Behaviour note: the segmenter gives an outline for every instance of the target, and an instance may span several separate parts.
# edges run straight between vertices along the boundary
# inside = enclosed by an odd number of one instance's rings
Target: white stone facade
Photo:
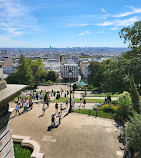
[[[61,77],[65,80],[69,80],[70,78],[74,81],[77,81],[78,79],[78,64],[65,64],[61,66]],[[72,71],[72,76],[69,76],[69,72],[70,68]]]
[[[2,67],[3,69],[3,73],[6,74],[10,74],[15,72],[14,64],[13,63],[11,58],[7,58],[9,59],[5,59],[4,63]]]
[[[9,74],[14,73],[14,67],[10,65],[7,65],[3,66],[3,73],[5,74]]]
[[[81,62],[80,70],[83,77],[86,79],[88,78],[89,73],[88,69],[89,63],[88,61],[85,61]]]
[[[48,59],[48,60],[43,62],[44,66],[44,68],[48,71],[49,70],[57,72],[60,72],[60,60],[58,59]]]

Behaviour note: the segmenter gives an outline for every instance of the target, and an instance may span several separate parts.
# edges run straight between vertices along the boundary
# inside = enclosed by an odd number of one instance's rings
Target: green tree
[[[42,79],[45,79],[47,75],[47,71],[42,67],[44,66],[41,59],[37,59],[35,60],[31,60],[31,62],[30,66],[32,70],[34,77],[36,86],[37,85],[38,85]]]
[[[48,71],[47,78],[46,76],[46,81],[50,80],[51,81],[55,82],[57,78],[57,77],[54,71]]]
[[[141,114],[135,113],[133,113],[133,117],[130,117],[130,121],[128,123],[127,131],[126,136],[127,134],[127,138],[129,141],[129,143],[134,150],[139,153],[138,158],[141,158]]]
[[[88,67],[88,69],[90,73],[88,76],[88,80],[89,84],[91,84],[95,87],[100,87],[102,80],[102,70],[104,69],[102,69],[104,65],[102,62],[92,61]]]
[[[19,84],[25,84],[29,86],[30,87],[34,87],[35,84],[34,79],[33,73],[31,68],[30,65],[30,60],[26,59],[24,55],[21,55],[19,59],[19,66],[17,70],[17,74],[16,72],[18,81]]]
[[[126,58],[123,56],[119,58],[115,61],[112,62],[108,65],[104,66],[103,77],[103,84],[106,91],[114,92],[118,92],[122,93],[124,91],[129,91],[130,85],[130,79],[133,73],[135,79],[135,83],[138,85],[141,83],[141,55],[139,54],[135,56],[134,56],[131,58]],[[141,87],[138,86],[138,88],[139,92],[141,92]]]
[[[133,49],[137,49],[139,48],[140,50],[141,46],[141,21],[136,21],[138,22],[135,22],[134,26],[131,27],[127,26],[129,27],[125,27],[119,32],[120,38],[124,38],[124,39],[125,44],[128,40],[129,44],[129,48],[130,47]]]
[[[122,93],[124,90],[128,90],[128,88],[126,88],[128,84],[127,83],[127,74],[125,73],[126,71],[124,68],[124,64],[127,62],[124,60],[118,60],[113,62],[112,61],[109,65],[105,65],[103,71],[103,88],[105,91],[106,92],[118,92]]]
[[[26,57],[22,54],[19,59],[19,65],[17,69],[17,72],[14,74],[9,75],[8,79],[7,77],[7,82],[10,83],[14,83],[25,84],[29,86],[30,87],[34,87],[40,84],[41,81],[46,79],[48,74],[46,70],[42,67],[44,66],[41,59],[33,60],[25,58]],[[54,76],[50,74],[50,77],[48,78],[53,78],[54,81]]]
[[[17,74],[15,73],[11,74],[9,74],[9,75],[6,79],[7,83],[10,84],[18,84],[19,83],[17,78]]]
[[[138,113],[140,113],[140,108],[139,99],[139,95],[137,90],[136,87],[135,82],[134,84],[134,79],[133,75],[132,75],[130,83],[130,93],[133,106],[133,109]]]

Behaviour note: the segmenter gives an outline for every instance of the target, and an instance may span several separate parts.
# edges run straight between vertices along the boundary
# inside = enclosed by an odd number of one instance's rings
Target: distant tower
[[[50,48],[51,50],[51,45]]]

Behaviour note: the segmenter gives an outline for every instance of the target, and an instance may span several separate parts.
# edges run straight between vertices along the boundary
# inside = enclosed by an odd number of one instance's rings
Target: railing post
[[[89,111],[89,116],[90,114],[90,109]]]

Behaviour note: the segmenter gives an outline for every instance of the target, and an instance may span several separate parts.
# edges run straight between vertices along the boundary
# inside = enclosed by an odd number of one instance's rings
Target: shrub
[[[115,111],[119,108],[118,107],[112,104],[105,104],[100,108],[99,109],[105,112],[109,112],[107,113],[113,112],[111,113],[117,112]]]
[[[124,92],[120,95],[118,105],[117,115],[117,119],[121,120],[122,121],[126,121],[124,120],[128,119],[128,115],[130,114],[131,108],[131,101],[130,94],[128,92]]]
[[[136,86],[134,82],[134,78],[132,75],[130,83],[130,91],[132,103],[133,104],[133,108],[136,112],[140,113],[140,109],[139,98],[139,94],[137,90]]]
[[[135,112],[133,113],[133,117],[130,117],[130,122],[128,122],[127,133],[126,132],[127,138],[129,141],[129,143],[134,150],[135,151],[139,153],[139,156],[137,157],[141,158],[141,114],[139,114]]]
[[[48,80],[49,81],[45,82],[45,84],[50,85],[51,85],[55,82]]]

